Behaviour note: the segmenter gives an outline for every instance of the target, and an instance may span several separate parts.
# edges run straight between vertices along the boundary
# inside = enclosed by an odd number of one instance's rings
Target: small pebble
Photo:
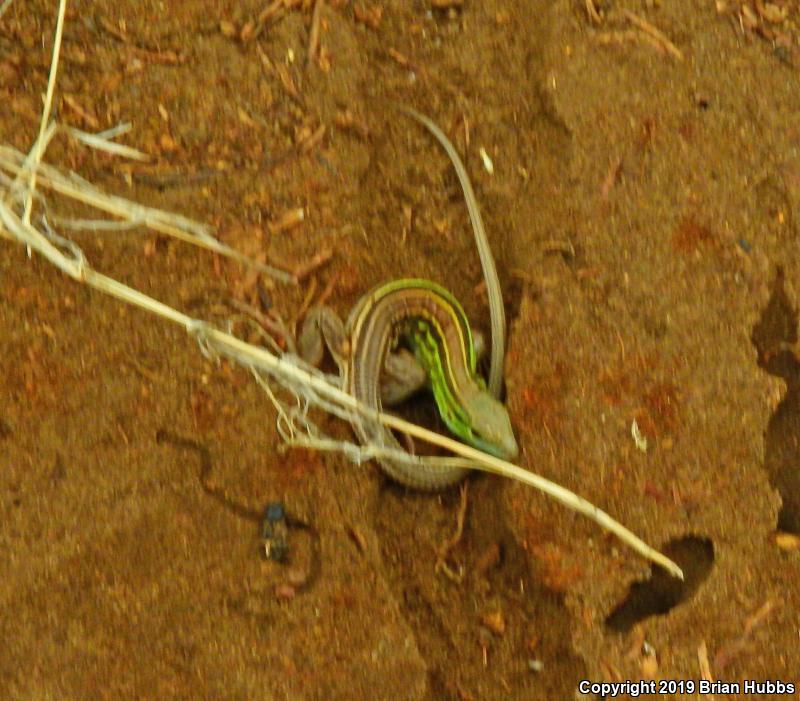
[[[306,584],[308,577],[308,572],[299,568],[291,568],[287,571],[286,576],[287,582],[292,586],[298,588]]]
[[[275,594],[278,599],[289,600],[294,598],[296,594],[296,589],[289,584],[281,584],[276,586],[275,590]]]
[[[533,672],[538,673],[542,672],[544,668],[544,662],[538,659],[529,659],[528,664],[529,670]]]

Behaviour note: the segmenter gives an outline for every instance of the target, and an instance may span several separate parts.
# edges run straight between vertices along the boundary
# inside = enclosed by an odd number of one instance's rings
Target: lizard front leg
[[[318,367],[321,363],[326,345],[341,371],[345,363],[349,362],[349,339],[344,325],[340,318],[330,307],[314,307],[306,317],[298,342],[299,355],[308,363]],[[394,406],[404,401],[427,385],[428,381],[427,375],[412,353],[408,349],[401,348],[387,355],[380,381],[381,401],[386,406]]]

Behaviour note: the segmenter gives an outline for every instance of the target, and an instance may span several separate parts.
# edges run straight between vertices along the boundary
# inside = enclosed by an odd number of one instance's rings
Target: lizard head
[[[514,460],[517,456],[519,451],[506,407],[486,391],[482,391],[472,396],[464,408],[469,418],[473,436],[470,441],[475,447],[504,460]]]

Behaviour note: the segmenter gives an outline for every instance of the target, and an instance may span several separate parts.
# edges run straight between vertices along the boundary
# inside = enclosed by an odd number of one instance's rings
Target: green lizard
[[[498,279],[473,192],[462,163],[448,139],[430,119],[404,106],[403,111],[424,124],[444,146],[456,169],[466,197],[487,285],[493,322],[491,373],[495,385],[490,393],[476,371],[476,353],[468,321],[460,304],[447,290],[428,280],[402,279],[380,285],[358,300],[345,325],[329,307],[314,308],[308,315],[299,342],[301,355],[317,365],[322,358],[324,340],[338,364],[343,388],[365,404],[375,409],[408,395],[425,382],[430,387],[443,421],[456,436],[479,449],[505,459],[515,459],[518,450],[507,411],[497,398],[501,386],[505,325]],[[402,461],[380,456],[378,460],[387,474],[407,486],[427,490],[443,488],[461,480],[469,467],[461,458],[407,455]],[[355,416],[350,420],[362,443],[402,451],[401,447],[389,430],[377,423]],[[393,352],[402,341],[414,355]]]

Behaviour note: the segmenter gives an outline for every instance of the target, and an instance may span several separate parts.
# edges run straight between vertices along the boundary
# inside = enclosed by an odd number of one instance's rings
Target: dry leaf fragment
[[[175,153],[178,149],[178,145],[171,135],[167,133],[163,133],[159,139],[159,145],[162,151],[168,153]]]
[[[498,609],[497,611],[485,614],[481,618],[481,623],[493,633],[498,636],[502,636],[506,629],[506,623],[502,611]]]

